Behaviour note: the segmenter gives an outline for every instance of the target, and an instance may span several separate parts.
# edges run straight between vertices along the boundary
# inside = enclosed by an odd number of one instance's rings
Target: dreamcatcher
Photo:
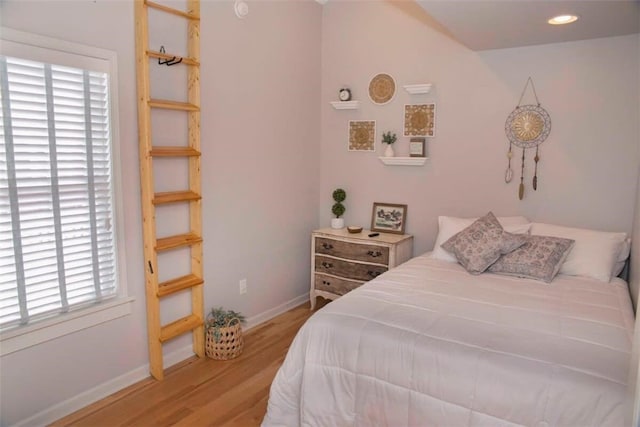
[[[508,166],[505,173],[505,182],[510,183],[513,177],[513,171],[511,168],[511,162],[513,155],[513,145],[522,149],[522,158],[520,183],[518,193],[519,200],[522,200],[524,195],[524,176],[525,154],[526,149],[535,147],[536,151],[534,159],[535,165],[532,185],[534,190],[537,190],[538,180],[537,171],[538,163],[540,159],[539,152],[539,145],[546,140],[550,132],[551,126],[550,116],[540,105],[532,79],[529,77],[526,83],[517,106],[508,117],[505,124],[505,129],[506,135],[510,142],[507,155],[508,159]],[[522,99],[525,93],[530,82],[536,101],[536,105],[521,105]]]

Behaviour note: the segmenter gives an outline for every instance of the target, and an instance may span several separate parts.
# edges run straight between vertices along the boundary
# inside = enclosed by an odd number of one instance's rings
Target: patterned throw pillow
[[[505,232],[493,213],[489,211],[487,215],[478,219],[469,226],[453,236],[440,246],[444,249],[454,254],[461,265],[471,274],[481,274],[502,255],[510,252],[526,243],[526,235],[518,235]]]
[[[527,237],[527,243],[512,252],[505,255],[489,267],[488,271],[499,274],[521,277],[544,281],[548,283],[551,282],[560,269],[575,243],[574,240],[556,237],[531,235]]]

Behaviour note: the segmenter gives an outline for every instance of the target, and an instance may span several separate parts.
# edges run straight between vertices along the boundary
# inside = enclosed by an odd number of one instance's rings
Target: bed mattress
[[[329,304],[314,314],[299,331],[272,385],[264,426],[514,426],[619,426],[624,424],[624,404],[634,319],[626,282],[618,279],[605,283],[586,278],[558,275],[551,284],[492,274],[470,275],[460,265],[433,259],[424,254],[409,261]]]

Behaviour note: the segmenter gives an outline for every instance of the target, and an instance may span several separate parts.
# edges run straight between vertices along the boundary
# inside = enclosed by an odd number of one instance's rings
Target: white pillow
[[[439,229],[431,258],[456,263],[458,262],[454,255],[441,248],[441,245],[448,240],[454,235],[466,228],[479,218],[463,218],[444,216],[438,216]],[[497,217],[498,220],[505,230],[505,231],[516,234],[524,234],[528,232],[531,225],[528,219],[522,216],[513,216],[511,217]]]
[[[616,233],[538,223],[533,223],[531,229],[531,235],[552,236],[576,240],[574,246],[568,255],[559,272],[566,275],[591,277],[604,282],[610,281],[619,258],[622,254],[624,243],[627,237],[627,233]]]
[[[626,261],[630,254],[631,242],[631,238],[626,238],[622,244],[622,248],[618,256],[614,269],[612,276],[615,277],[619,276],[623,270],[626,263]]]

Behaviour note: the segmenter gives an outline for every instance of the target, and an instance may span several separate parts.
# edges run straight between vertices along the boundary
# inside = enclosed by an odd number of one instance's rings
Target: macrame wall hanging
[[[549,114],[540,105],[532,79],[529,77],[526,83],[517,106],[508,117],[505,124],[505,129],[506,135],[509,140],[509,150],[507,154],[508,160],[508,166],[505,173],[505,182],[510,183],[513,177],[513,171],[511,168],[511,162],[513,155],[513,145],[522,149],[521,170],[520,183],[518,191],[519,200],[523,200],[525,187],[524,185],[525,151],[531,148],[536,148],[534,160],[534,174],[532,184],[534,190],[537,190],[538,184],[538,180],[537,171],[540,158],[539,153],[539,145],[547,139],[551,129],[551,122]],[[522,105],[522,100],[529,84],[531,84],[531,88],[535,97],[536,105]]]

